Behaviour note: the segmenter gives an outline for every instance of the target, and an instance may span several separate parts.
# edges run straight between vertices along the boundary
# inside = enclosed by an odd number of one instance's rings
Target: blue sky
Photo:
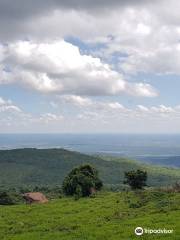
[[[180,133],[180,99],[179,95],[180,83],[180,32],[178,7],[180,3],[176,0],[170,2],[166,0],[154,1],[104,1],[103,6],[101,1],[79,1],[76,6],[72,0],[59,2],[46,0],[39,0],[36,4],[32,1],[25,7],[22,0],[16,0],[13,5],[4,0],[0,0],[0,129],[0,133],[24,132],[51,133],[71,132],[80,133],[88,132],[151,133]]]

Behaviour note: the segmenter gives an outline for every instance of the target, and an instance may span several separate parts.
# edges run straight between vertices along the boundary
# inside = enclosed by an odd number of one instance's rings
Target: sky
[[[176,0],[113,0],[109,1],[105,0],[81,0],[77,1],[71,0],[33,0],[29,1],[19,0],[0,0],[0,133],[159,133],[180,133],[180,16],[179,12],[180,6],[180,1]]]

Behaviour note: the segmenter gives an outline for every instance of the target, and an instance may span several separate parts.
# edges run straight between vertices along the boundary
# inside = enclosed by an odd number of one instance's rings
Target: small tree
[[[10,193],[9,195],[6,191],[1,191],[0,194],[0,205],[13,205],[14,203],[14,202],[11,196],[10,197]]]
[[[145,185],[146,187],[147,176],[147,172],[145,171],[139,170],[139,169],[137,170],[135,172],[135,170],[127,172],[125,172],[125,179],[124,183],[129,185],[131,188],[132,189],[142,189]]]
[[[103,185],[101,180],[99,179],[97,170],[91,166],[89,165],[82,165],[82,166],[75,168],[66,176],[63,182],[62,188],[64,193],[67,195],[75,195],[77,199],[79,197],[89,196],[91,193],[91,191],[92,189],[99,190],[101,189]]]

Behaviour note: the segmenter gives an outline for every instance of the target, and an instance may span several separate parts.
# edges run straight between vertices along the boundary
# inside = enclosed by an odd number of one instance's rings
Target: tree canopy
[[[134,189],[142,189],[145,185],[146,187],[147,176],[147,172],[145,171],[139,170],[139,169],[135,171],[136,170],[134,170],[126,172],[125,173],[125,179],[124,183],[130,185],[131,188]]]
[[[98,172],[95,168],[88,164],[86,165],[82,165],[73,169],[65,178],[62,185],[63,191],[66,195],[76,195],[80,197],[82,196],[82,197],[91,195],[92,191],[100,190],[102,188],[103,184],[101,180],[100,180],[98,176]]]

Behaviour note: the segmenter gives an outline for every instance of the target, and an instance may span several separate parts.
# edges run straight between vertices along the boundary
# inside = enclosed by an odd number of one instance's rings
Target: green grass
[[[155,239],[178,240],[180,235],[180,223],[179,219],[180,213],[180,194],[176,193],[169,193],[153,191],[147,191],[138,192],[100,193],[94,198],[84,198],[76,201],[72,198],[64,198],[52,201],[47,204],[39,205],[19,205],[6,207],[1,205],[0,209],[0,239],[3,240],[122,240],[145,239]],[[147,234],[140,237],[135,236],[134,229],[138,226],[155,229],[159,228],[174,229],[174,233],[165,235],[166,234],[153,235]]]

